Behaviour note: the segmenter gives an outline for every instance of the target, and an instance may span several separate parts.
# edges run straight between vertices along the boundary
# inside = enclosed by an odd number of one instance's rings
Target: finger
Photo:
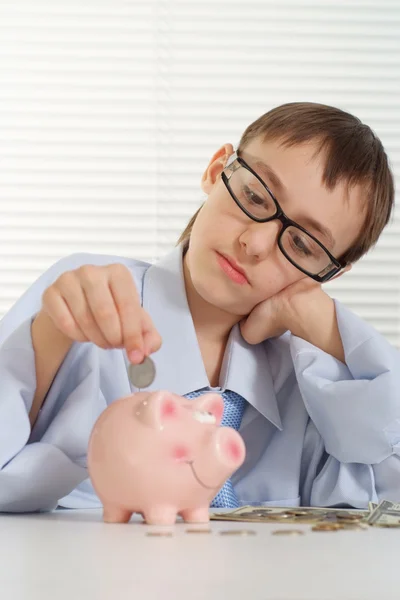
[[[87,342],[88,340],[71,313],[67,303],[56,289],[52,286],[44,292],[42,299],[42,306],[49,316],[57,329],[59,330],[70,339],[81,342]]]
[[[144,355],[144,344],[141,319],[142,317],[142,309],[132,275],[124,265],[112,265],[113,268],[109,270],[109,284],[118,312],[120,320],[122,332],[122,343],[128,354],[129,359],[136,364],[142,362]]]
[[[243,338],[247,343],[252,345],[255,344],[259,343],[259,336],[256,335],[256,332],[249,321],[249,317],[247,317],[247,318],[240,322],[240,328],[241,334]]]
[[[142,309],[142,328],[144,340],[144,353],[146,357],[155,352],[160,349],[162,342],[161,336],[156,329],[150,316],[146,311]]]
[[[110,348],[120,348],[123,344],[122,331],[119,314],[109,285],[108,272],[104,269],[99,269],[88,265],[82,269],[83,289],[91,314],[99,332]]]
[[[283,326],[270,327],[266,327],[260,328],[260,325],[254,322],[250,322],[250,324],[247,320],[240,323],[240,330],[243,338],[248,344],[253,345],[258,344],[268,339],[273,337],[277,337],[283,334],[286,330]]]
[[[281,330],[281,326],[277,318],[277,314],[273,307],[273,303],[268,300],[261,303],[255,307],[245,320],[241,322],[240,327],[242,335],[246,342],[253,345],[261,342],[276,335]]]
[[[56,284],[60,292],[79,328],[83,333],[87,340],[104,349],[111,348],[108,342],[104,337],[98,327],[89,306],[88,301],[79,279],[76,273],[73,272],[67,277],[62,276]]]

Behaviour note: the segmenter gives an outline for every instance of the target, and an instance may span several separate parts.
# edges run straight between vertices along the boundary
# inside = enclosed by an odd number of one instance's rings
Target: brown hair
[[[310,141],[317,141],[317,152],[325,152],[325,167],[323,175],[323,182],[328,189],[334,189],[338,182],[345,180],[349,187],[361,184],[366,192],[364,209],[365,213],[364,225],[352,247],[341,256],[336,258],[347,263],[353,263],[363,256],[377,241],[383,229],[389,221],[394,205],[394,181],[382,143],[372,130],[355,116],[336,108],[320,104],[306,102],[285,104],[266,113],[249,125],[242,135],[237,151],[239,155],[252,140],[260,136],[264,141],[281,139],[284,146],[293,146]],[[192,217],[179,239],[178,243],[188,243],[193,225],[201,208]]]

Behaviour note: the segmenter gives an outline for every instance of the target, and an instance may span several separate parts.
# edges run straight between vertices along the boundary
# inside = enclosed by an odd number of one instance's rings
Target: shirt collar
[[[151,317],[155,326],[162,338],[162,346],[152,357],[156,365],[156,377],[150,389],[165,389],[183,395],[210,385],[204,366],[186,295],[184,280],[182,258],[182,245],[174,249],[158,262],[148,268],[144,276],[142,295],[142,304]],[[224,357],[220,377],[220,388],[234,391],[246,399],[253,407],[278,428],[282,430],[282,426],[265,348],[263,344],[253,345],[247,344],[241,335],[239,325],[232,327]]]

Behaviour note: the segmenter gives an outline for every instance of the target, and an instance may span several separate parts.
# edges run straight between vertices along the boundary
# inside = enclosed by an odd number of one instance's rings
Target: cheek
[[[178,444],[172,448],[171,455],[174,462],[187,462],[190,458],[190,454],[189,450],[186,446],[181,444]]]
[[[308,276],[303,273],[295,267],[282,255],[282,259],[284,260],[285,264],[285,271],[286,287],[299,281],[303,279],[308,279]]]
[[[193,240],[197,243],[198,239],[201,241],[206,238],[215,240],[228,237],[234,239],[234,235],[239,235],[243,227],[243,219],[238,220],[234,203],[225,188],[220,187],[209,195],[193,226],[192,233]],[[239,211],[239,217],[243,217]]]
[[[254,297],[254,303],[253,308],[261,302],[277,294],[294,283],[306,277],[304,274],[297,269],[282,255],[277,257],[277,260],[271,261],[266,261],[261,270],[265,273],[265,276],[261,275],[258,280]]]

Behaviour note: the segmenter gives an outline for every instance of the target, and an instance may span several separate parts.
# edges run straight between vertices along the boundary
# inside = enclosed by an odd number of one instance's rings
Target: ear
[[[351,264],[349,264],[340,272],[329,280],[330,281],[332,281],[340,277],[347,272],[349,272],[352,268],[353,265]]]
[[[216,419],[216,425],[219,426],[221,422],[223,414],[224,408],[224,403],[222,398],[219,394],[211,393],[207,393],[194,401],[197,410],[199,410],[211,413]]]
[[[231,143],[227,143],[218,150],[213,156],[207,168],[202,177],[201,182],[201,186],[203,191],[208,195],[211,191],[214,185],[218,180],[227,162],[229,157],[234,153],[234,149]]]
[[[149,427],[160,430],[169,422],[176,419],[180,408],[179,397],[167,391],[150,392],[141,403],[136,407],[135,416],[140,422]]]

